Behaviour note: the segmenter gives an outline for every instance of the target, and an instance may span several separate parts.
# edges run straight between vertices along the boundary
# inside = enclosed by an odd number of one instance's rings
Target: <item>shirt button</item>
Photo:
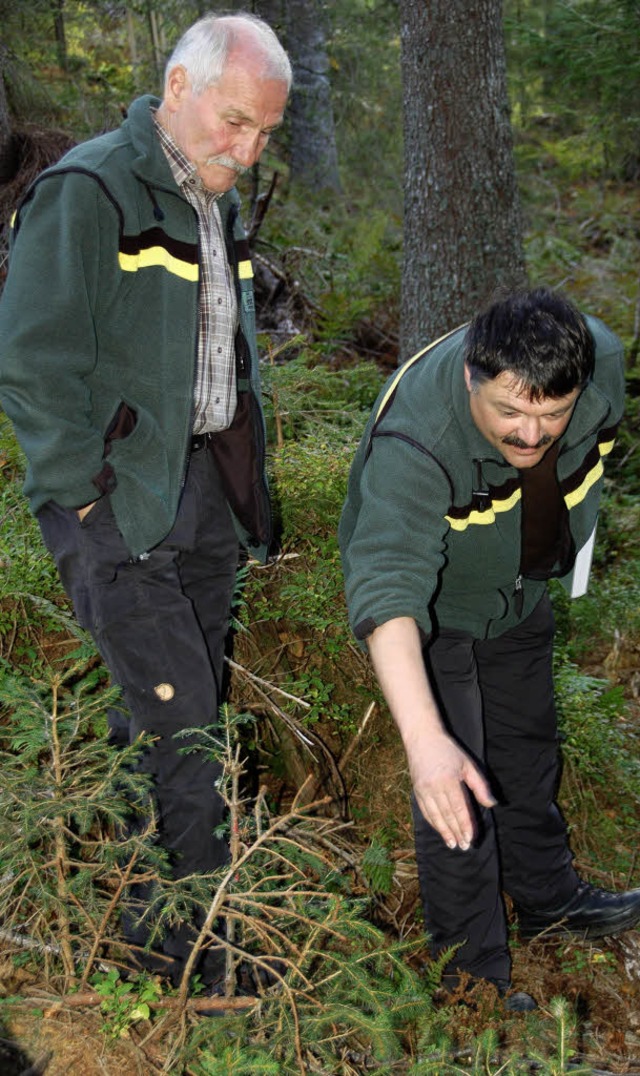
[[[218,347],[217,350],[218,354],[221,354],[222,352],[222,347]]]
[[[217,301],[219,306],[220,305],[222,304],[222,298],[220,297],[218,297]]]
[[[212,249],[212,255],[215,256],[217,255],[217,251],[216,249]]]

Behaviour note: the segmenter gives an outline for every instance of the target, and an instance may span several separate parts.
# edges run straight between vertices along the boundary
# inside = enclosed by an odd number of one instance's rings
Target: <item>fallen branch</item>
[[[294,702],[304,708],[310,709],[311,705],[305,700],[289,693],[280,688],[274,684],[261,678],[227,656],[225,660],[231,668],[239,672],[248,679],[253,682],[261,685],[271,691],[273,691]]]
[[[341,757],[338,762],[338,768],[342,771],[348,762],[355,749],[362,737],[369,721],[376,707],[376,703],[374,700],[369,706],[354,736]]]
[[[187,999],[186,1004],[178,997],[165,998],[147,1002],[151,1010],[175,1010],[181,1012],[186,1008],[187,1011],[205,1012],[210,1011],[240,1011],[248,1009],[260,1002],[261,998],[253,996],[216,997],[196,997]],[[26,1005],[42,1009],[45,1018],[52,1018],[65,1009],[92,1008],[99,1007],[104,1000],[103,996],[94,991],[67,995],[43,1008],[43,999],[27,997],[13,1000],[14,1006]]]

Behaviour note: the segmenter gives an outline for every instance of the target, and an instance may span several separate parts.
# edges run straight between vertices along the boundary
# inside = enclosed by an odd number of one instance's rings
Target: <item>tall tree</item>
[[[290,167],[292,180],[312,189],[327,189],[338,192],[341,188],[339,175],[326,40],[322,7],[318,0],[288,0],[286,7],[287,28],[286,42],[294,70],[294,85],[289,110],[290,132]]]
[[[579,129],[601,153],[600,167],[606,174],[636,182],[640,177],[640,7],[637,0],[567,0],[560,4],[545,0],[544,5],[532,0],[505,0],[505,22],[507,33],[510,81],[514,84],[523,119],[543,112],[552,118],[556,129],[572,137]]]
[[[0,44],[0,186],[12,179],[16,169],[15,152],[15,144],[12,132],[12,125],[4,77],[4,71],[6,60],[6,49]],[[2,260],[4,243],[0,242],[0,261]],[[0,231],[4,222],[0,221]]]
[[[506,79],[501,0],[400,0],[405,161],[404,242],[401,355],[404,360],[435,337],[467,320],[500,284],[521,284],[525,279],[520,207],[514,165]]]
[[[66,35],[64,8],[65,0],[51,0],[51,8],[53,16],[53,23],[57,54],[59,66],[66,72],[68,69],[68,59]]]
[[[0,44],[0,147],[4,145],[11,135],[11,122],[4,78],[4,70],[6,58],[6,49]]]

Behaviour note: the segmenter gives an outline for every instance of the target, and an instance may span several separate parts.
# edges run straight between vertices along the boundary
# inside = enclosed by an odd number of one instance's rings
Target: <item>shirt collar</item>
[[[214,201],[220,198],[221,194],[210,190],[204,186],[198,173],[196,165],[190,162],[169,133],[159,121],[156,108],[151,107],[151,112],[155,128],[162,148],[169,164],[174,179],[179,188],[187,184],[190,188],[197,191],[207,202]]]

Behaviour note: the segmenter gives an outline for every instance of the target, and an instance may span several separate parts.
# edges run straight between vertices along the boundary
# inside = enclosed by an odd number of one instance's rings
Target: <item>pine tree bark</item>
[[[400,0],[401,26],[405,163],[404,244],[402,299],[401,360],[408,358],[428,342],[469,319],[500,285],[517,285],[525,282],[520,204],[515,175],[507,90],[501,0]]]
[[[63,71],[68,71],[68,59],[64,13],[64,4],[65,0],[51,0],[51,6],[58,62]]]
[[[15,174],[18,164],[15,141],[12,131],[12,125],[5,83],[4,71],[7,54],[5,47],[0,43],[0,185],[9,182]]]
[[[6,51],[2,45],[0,45],[0,147],[10,138],[12,127],[6,90],[4,78],[4,69],[5,65]]]
[[[290,179],[312,190],[330,190],[339,193],[341,189],[329,74],[329,66],[321,7],[317,0],[288,0],[286,7],[287,28],[286,43],[294,70],[294,84],[288,112],[290,127]]]

